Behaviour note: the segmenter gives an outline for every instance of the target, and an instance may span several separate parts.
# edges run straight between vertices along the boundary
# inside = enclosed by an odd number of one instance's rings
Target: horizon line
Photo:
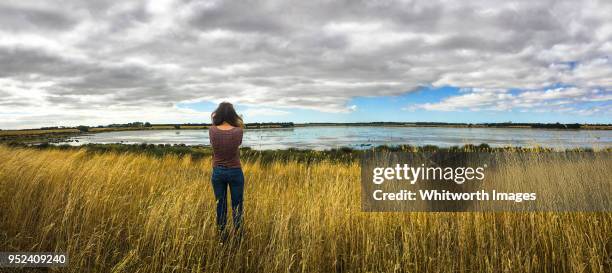
[[[253,122],[243,123],[246,125],[286,125],[290,124],[294,126],[297,125],[367,125],[371,124],[408,125],[501,125],[505,124],[526,125],[595,125],[612,126],[612,123],[586,123],[572,122],[568,123],[558,122],[515,122],[511,121],[499,122],[447,122],[425,121],[373,121],[369,122]],[[114,127],[142,127],[166,125],[188,125],[209,126],[213,123],[156,123],[137,121],[132,122],[122,123],[114,123],[103,125],[82,125],[84,124],[70,126],[68,125],[46,126],[18,129],[0,128],[0,130],[9,131],[31,130],[42,129],[52,129],[56,128],[60,129],[64,128],[65,129],[81,127],[95,128]]]

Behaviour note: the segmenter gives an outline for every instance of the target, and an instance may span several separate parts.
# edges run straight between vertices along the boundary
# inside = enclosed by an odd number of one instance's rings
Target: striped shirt
[[[227,130],[222,130],[213,125],[209,127],[209,137],[213,150],[213,167],[241,168],[239,156],[239,146],[241,145],[243,136],[243,128],[237,127]]]

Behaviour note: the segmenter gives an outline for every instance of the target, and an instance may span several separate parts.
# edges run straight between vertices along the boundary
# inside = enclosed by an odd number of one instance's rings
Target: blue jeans
[[[229,185],[231,197],[232,214],[234,227],[238,231],[242,223],[243,209],[244,176],[241,168],[214,167],[212,175],[212,184],[216,201],[216,214],[217,226],[220,232],[225,233],[225,229],[227,220],[227,190]]]

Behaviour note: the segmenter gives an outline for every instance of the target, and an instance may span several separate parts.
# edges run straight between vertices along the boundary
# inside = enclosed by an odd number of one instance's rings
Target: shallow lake
[[[431,145],[446,147],[458,145],[486,143],[494,147],[505,146],[517,146],[530,147],[537,146],[559,148],[584,147],[603,148],[612,146],[612,131],[578,130],[517,129],[513,128],[462,128],[418,127],[378,127],[356,126],[322,126],[320,127],[300,127],[280,129],[255,129],[245,130],[243,145],[256,149],[284,149],[288,148],[311,149],[319,150],[342,147],[367,148],[374,146],[407,144],[416,146]],[[129,131],[109,132],[83,135],[73,138],[66,144],[77,145],[89,143],[124,143],[128,144],[141,143],[166,144],[209,145],[208,130],[148,130],[146,131]]]

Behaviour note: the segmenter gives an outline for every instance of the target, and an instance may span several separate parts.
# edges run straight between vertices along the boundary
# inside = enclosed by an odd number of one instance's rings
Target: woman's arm
[[[240,128],[239,131],[240,131],[239,138],[239,142],[238,146],[240,146],[242,143],[243,137],[243,133],[244,129]]]
[[[208,129],[209,137],[210,144],[213,145],[213,141],[212,132],[211,133],[212,128],[214,125],[214,119],[215,113],[214,111],[211,115],[211,124]]]
[[[212,131],[213,129],[212,130],[212,125],[208,128],[209,140],[211,145],[214,145],[214,139]]]

